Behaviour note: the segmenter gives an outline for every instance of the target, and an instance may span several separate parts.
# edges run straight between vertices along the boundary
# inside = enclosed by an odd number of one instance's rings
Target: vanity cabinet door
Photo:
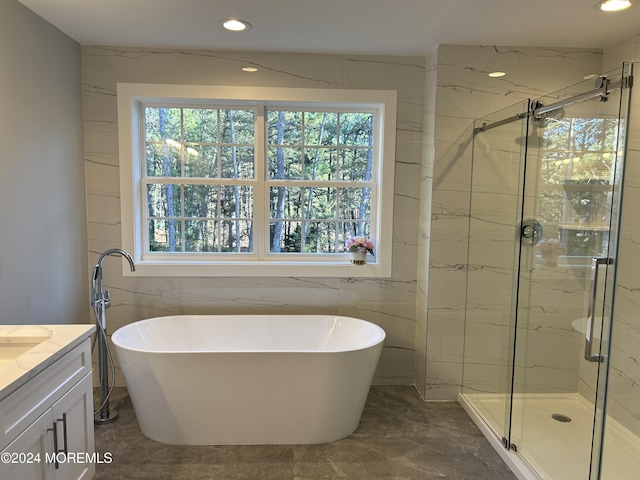
[[[11,443],[2,451],[0,465],[0,480],[43,480],[53,478],[54,472],[54,464],[47,462],[47,456],[53,452],[53,444],[52,413],[49,409],[26,429]]]
[[[64,452],[65,455],[59,455],[60,460],[55,471],[55,480],[90,480],[95,474],[93,408],[92,385],[92,375],[87,375],[58,401],[52,406],[53,421],[57,422],[57,443],[59,452]]]

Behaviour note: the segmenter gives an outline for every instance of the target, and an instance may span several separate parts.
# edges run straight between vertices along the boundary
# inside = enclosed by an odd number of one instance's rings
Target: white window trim
[[[316,89],[257,87],[174,85],[118,83],[117,88],[122,247],[131,254],[136,264],[136,272],[131,272],[128,265],[123,265],[123,274],[127,276],[173,276],[177,277],[218,276],[239,277],[252,276],[277,277],[391,277],[393,208],[397,95],[396,91],[378,90]],[[372,218],[372,232],[377,230],[375,237],[375,258],[369,254],[366,265],[352,265],[349,253],[335,254],[323,258],[316,254],[279,254],[277,259],[265,258],[213,260],[200,258],[192,260],[164,258],[160,259],[145,257],[142,236],[135,233],[142,220],[142,208],[139,195],[141,168],[136,169],[135,152],[140,151],[139,132],[142,124],[138,107],[141,102],[168,102],[190,104],[198,103],[198,99],[237,104],[258,102],[285,104],[289,102],[294,106],[320,107],[324,104],[340,103],[342,107],[377,108],[384,122],[379,127],[376,147],[379,151],[382,159],[377,172],[377,210]]]

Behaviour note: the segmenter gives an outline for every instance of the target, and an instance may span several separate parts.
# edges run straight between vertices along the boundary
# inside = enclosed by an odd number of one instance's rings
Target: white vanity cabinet
[[[0,456],[0,480],[90,480],[95,474],[95,459],[93,417],[93,399],[90,342],[88,335],[83,341],[0,401]]]

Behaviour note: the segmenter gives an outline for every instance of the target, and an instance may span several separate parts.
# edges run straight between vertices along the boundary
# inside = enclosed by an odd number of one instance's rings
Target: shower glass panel
[[[524,217],[535,218],[541,226],[539,237],[534,244],[521,243],[514,368],[512,413],[510,442],[524,459],[546,478],[569,480],[589,479],[591,470],[597,471],[600,451],[602,410],[606,384],[608,335],[614,272],[616,225],[620,175],[620,149],[624,120],[620,115],[621,88],[610,92],[605,103],[600,96],[561,107],[531,118],[527,146],[524,204]],[[578,96],[608,81],[614,84],[621,79],[621,69],[598,79],[585,81],[538,100],[544,106]]]
[[[520,223],[522,212],[522,185],[527,124],[526,117],[529,101],[496,112],[476,121],[473,149],[469,254],[467,283],[465,343],[465,359],[463,375],[463,394],[484,405],[485,419],[497,435],[506,442],[509,437],[511,412],[512,370],[515,307],[517,290],[519,249],[516,240],[516,225]],[[504,124],[496,126],[498,121],[509,119]]]

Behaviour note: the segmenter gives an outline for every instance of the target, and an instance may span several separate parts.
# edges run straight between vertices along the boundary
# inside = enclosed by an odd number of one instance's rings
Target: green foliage
[[[181,107],[155,105],[144,108],[149,250],[159,252],[253,252],[253,187],[241,184],[225,184],[224,179],[251,180],[255,178],[255,114],[254,110],[207,107]],[[370,234],[371,197],[369,187],[328,185],[323,182],[367,182],[372,179],[373,117],[371,113],[326,111],[268,110],[265,128],[267,141],[266,178],[288,182],[271,186],[269,192],[271,252],[326,253],[337,252],[348,236]],[[295,181],[312,181],[313,185],[296,185]]]

